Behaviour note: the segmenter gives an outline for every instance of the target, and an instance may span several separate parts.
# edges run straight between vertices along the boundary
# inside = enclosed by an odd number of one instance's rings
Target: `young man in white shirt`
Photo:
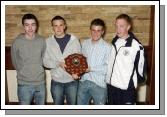
[[[106,29],[104,21],[100,19],[94,19],[91,23],[90,28],[91,36],[90,38],[85,40],[82,44],[82,53],[87,59],[88,66],[87,73],[84,74],[79,82],[78,93],[77,100],[77,104],[80,105],[88,105],[91,99],[93,99],[94,104],[99,105],[103,105],[106,103],[107,95],[107,89],[105,79],[106,78],[108,62],[109,56],[111,49],[110,45],[105,41],[104,41],[103,37]]]

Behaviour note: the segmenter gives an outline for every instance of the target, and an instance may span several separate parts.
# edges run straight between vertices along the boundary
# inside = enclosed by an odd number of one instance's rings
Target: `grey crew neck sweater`
[[[46,47],[46,43],[43,37],[42,37],[37,34],[36,33],[35,37],[31,40],[26,39],[24,34],[20,34],[19,37],[18,35],[12,45],[11,52],[12,62],[17,72],[17,78],[18,84],[31,85],[39,85],[43,83],[45,83],[45,75],[42,61],[44,53]]]

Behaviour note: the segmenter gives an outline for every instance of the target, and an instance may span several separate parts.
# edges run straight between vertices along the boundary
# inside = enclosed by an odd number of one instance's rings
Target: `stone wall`
[[[151,6],[147,5],[115,5],[61,5],[45,5],[47,6],[41,5],[7,5],[5,9],[5,45],[9,47],[12,43],[14,39],[19,33],[23,32],[22,27],[21,19],[24,14],[28,13],[32,13],[36,15],[40,23],[39,31],[39,35],[40,34],[47,38],[48,36],[52,35],[53,31],[52,30],[50,20],[56,15],[61,15],[67,20],[68,28],[67,32],[71,33],[77,36],[81,41],[86,38],[90,37],[89,25],[90,27],[90,22],[95,18],[100,18],[104,20],[106,22],[107,30],[105,38],[110,43],[115,34],[115,30],[114,21],[117,16],[122,13],[126,13],[133,18],[134,26],[134,32],[136,36],[141,42],[144,46],[149,44],[150,22],[151,21],[150,16],[151,10]]]

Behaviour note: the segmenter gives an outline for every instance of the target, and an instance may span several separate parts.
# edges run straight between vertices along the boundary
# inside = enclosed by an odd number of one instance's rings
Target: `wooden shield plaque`
[[[68,73],[71,74],[78,74],[76,75],[81,76],[84,72],[85,74],[86,70],[88,67],[86,59],[87,58],[82,55],[83,54],[78,54],[76,53],[71,55],[70,55],[66,58],[65,59],[65,63],[67,67],[65,68]]]

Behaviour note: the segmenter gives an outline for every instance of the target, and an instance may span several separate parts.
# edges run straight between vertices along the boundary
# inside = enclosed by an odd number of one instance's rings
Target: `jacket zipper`
[[[114,46],[116,51],[116,53],[113,65],[111,74],[110,79],[110,85],[111,83],[111,78],[113,74],[114,65],[115,65],[116,58],[120,49],[121,48],[126,46],[121,46],[118,50],[117,52],[116,46]]]

